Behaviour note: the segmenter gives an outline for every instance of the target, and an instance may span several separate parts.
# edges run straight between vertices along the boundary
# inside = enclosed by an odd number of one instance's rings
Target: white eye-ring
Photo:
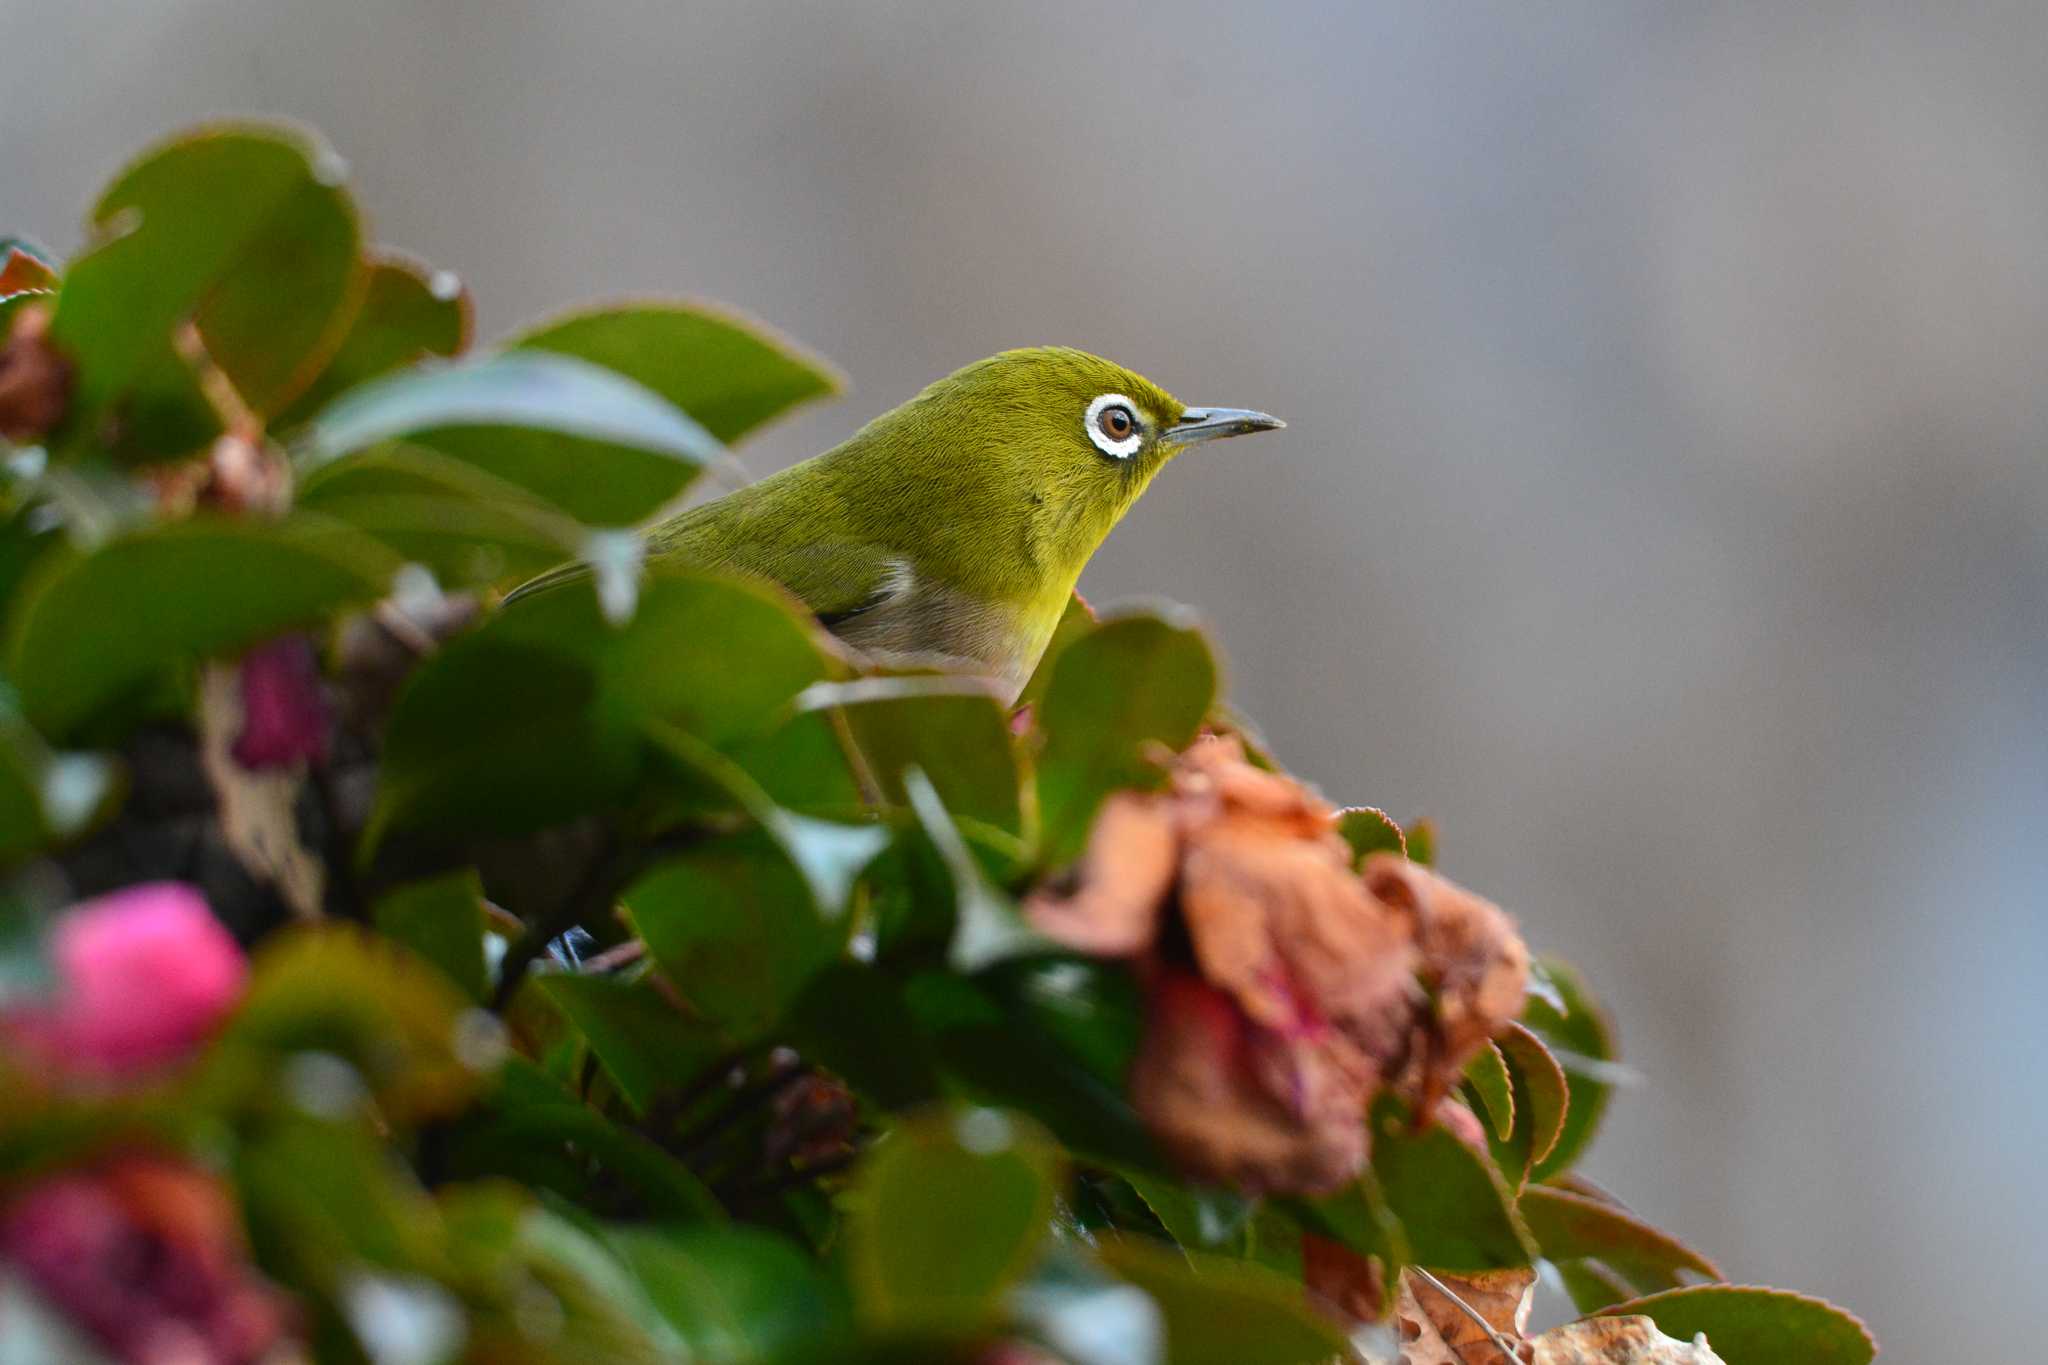
[[[1084,421],[1087,434],[1094,445],[1106,455],[1119,460],[1127,460],[1137,453],[1144,435],[1136,404],[1127,396],[1112,392],[1100,395],[1091,401],[1087,408]]]

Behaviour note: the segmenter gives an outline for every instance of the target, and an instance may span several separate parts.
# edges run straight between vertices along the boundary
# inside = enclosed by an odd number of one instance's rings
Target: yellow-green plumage
[[[1233,409],[1187,409],[1157,385],[1102,358],[1067,348],[1036,348],[1002,353],[941,379],[829,451],[714,501],[687,510],[646,530],[648,560],[720,568],[770,579],[792,591],[842,640],[880,663],[944,666],[988,677],[1013,698],[1035,666],[1089,557],[1170,457],[1191,442],[1282,425],[1262,414]],[[513,598],[582,576],[571,566],[520,588]],[[1114,409],[1128,410],[1133,426],[1121,441],[1112,438],[1124,429]]]

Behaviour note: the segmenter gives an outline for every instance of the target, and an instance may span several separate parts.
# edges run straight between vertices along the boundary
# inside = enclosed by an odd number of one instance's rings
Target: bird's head
[[[1027,519],[1041,552],[1074,563],[1075,573],[1167,461],[1196,443],[1283,427],[1281,420],[1249,409],[1187,406],[1150,380],[1103,358],[1071,348],[1042,347],[1005,351],[935,382],[910,402],[884,418],[894,442],[922,447],[919,463],[929,470],[940,459],[973,478],[987,497],[1030,508]]]

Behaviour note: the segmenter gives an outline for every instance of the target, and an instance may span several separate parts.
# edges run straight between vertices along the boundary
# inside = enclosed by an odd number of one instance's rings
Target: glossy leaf
[[[436,272],[404,257],[379,253],[368,260],[363,294],[341,343],[319,375],[280,419],[279,426],[301,421],[350,388],[429,357],[451,358],[466,347],[471,336],[473,307],[467,291],[448,272]]]
[[[577,312],[539,326],[508,343],[514,347],[545,350],[582,359],[618,371],[688,413],[716,439],[729,444],[801,403],[839,392],[844,380],[830,366],[758,323],[703,303],[653,301]]]
[[[402,439],[431,446],[525,489],[579,520],[598,526],[635,523],[683,491],[706,464],[724,458],[723,448],[698,424],[645,388],[613,371],[569,356],[522,349],[452,364],[401,371],[350,390],[315,416],[299,438],[300,464],[309,469],[384,441]]]
[[[1338,814],[1338,831],[1351,849],[1354,862],[1361,861],[1371,853],[1384,851],[1407,855],[1407,841],[1401,828],[1387,813],[1372,807],[1351,807]]]
[[[1071,595],[1033,672],[1020,693],[1017,703],[1020,707],[1033,705],[1041,700],[1050,680],[1053,666],[1058,656],[1068,645],[1092,632],[1099,620],[1095,611],[1077,591]]]
[[[1497,1046],[1490,1042],[1479,1050],[1464,1071],[1464,1083],[1470,1096],[1476,1100],[1475,1112],[1484,1120],[1490,1121],[1489,1133],[1503,1141],[1513,1134],[1516,1118],[1512,1082],[1506,1062]]]
[[[590,536],[589,530],[530,492],[452,456],[415,444],[394,440],[316,468],[297,488],[297,505],[370,534],[408,560],[427,565],[445,585],[490,584],[541,571],[578,554]]]
[[[1007,962],[976,983],[949,972],[924,972],[909,985],[906,1001],[948,1076],[976,1099],[1025,1111],[1052,1130],[1070,1150],[1092,1161],[1120,1168],[1161,1169],[1160,1157],[1128,1101],[1121,1079],[1103,1076],[1099,1059],[1072,1049],[1026,1007],[999,994]]]
[[[201,400],[190,368],[173,347],[174,329],[195,321],[208,355],[227,374],[242,400],[261,415],[279,411],[317,375],[348,327],[362,286],[354,209],[334,181],[338,163],[332,152],[291,129],[228,123],[181,135],[146,154],[119,174],[91,211],[100,240],[68,267],[59,296],[52,337],[81,360],[74,410],[81,427],[116,412],[136,454],[161,456],[189,448],[210,435],[216,420]]]
[[[800,703],[806,710],[836,708],[845,719],[852,738],[885,800],[898,805],[908,804],[903,774],[917,768],[930,780],[946,810],[956,818],[976,821],[1016,834],[1021,832],[1020,774],[1006,710],[974,680],[935,676],[862,679],[846,683],[824,683],[807,691]]]
[[[1665,1335],[1686,1341],[1703,1332],[1718,1355],[1729,1365],[1863,1365],[1876,1357],[1877,1345],[1865,1326],[1853,1315],[1822,1300],[1781,1290],[1742,1286],[1706,1285],[1679,1289],[1627,1301],[1604,1310],[1603,1316],[1640,1314],[1651,1318]]]
[[[438,968],[472,1000],[481,1003],[488,992],[483,942],[484,928],[483,894],[476,872],[465,870],[433,879],[410,883],[390,891],[377,902],[373,920],[378,931]]]
[[[723,1220],[724,1212],[711,1192],[681,1162],[630,1127],[591,1109],[525,1059],[514,1056],[503,1069],[496,1089],[482,1104],[446,1129],[441,1154],[452,1177],[462,1179],[503,1178],[601,1208],[622,1191],[629,1201],[624,1211],[674,1223]]]
[[[1299,1283],[1243,1262],[1207,1255],[1186,1256],[1128,1237],[1106,1240],[1100,1250],[1101,1259],[1114,1273],[1145,1290],[1162,1312],[1166,1329],[1166,1365],[1308,1365],[1343,1356],[1349,1349],[1343,1331],[1311,1310]]]
[[[1533,1185],[1522,1193],[1517,1207],[1545,1256],[1553,1260],[1594,1258],[1625,1277],[1641,1293],[1680,1286],[1682,1270],[1713,1279],[1723,1278],[1714,1264],[1684,1244],[1617,1207],[1575,1192]]]
[[[372,842],[395,824],[424,833],[470,830],[519,833],[572,817],[624,797],[643,771],[643,739],[656,725],[676,728],[708,745],[738,739],[766,728],[790,698],[823,676],[826,667],[808,628],[778,595],[756,585],[710,576],[657,573],[646,586],[635,618],[622,629],[607,623],[592,595],[566,591],[523,600],[435,654],[415,672],[396,701],[388,729]]]
[[[1142,1289],[1112,1277],[1105,1269],[1067,1248],[1058,1248],[1039,1265],[1029,1279],[1009,1295],[1009,1314],[1016,1329],[1048,1347],[1065,1365],[1157,1365],[1164,1355],[1165,1325],[1159,1308]]]
[[[1439,1125],[1412,1132],[1404,1105],[1390,1096],[1383,1096],[1372,1108],[1372,1169],[1387,1207],[1402,1225],[1412,1261],[1433,1270],[1473,1271],[1530,1264],[1534,1250],[1517,1216],[1510,1192],[1490,1162]]]
[[[1530,996],[1522,1021],[1558,1055],[1569,1081],[1570,1098],[1561,1133],[1548,1156],[1537,1162],[1531,1170],[1531,1180],[1547,1180],[1570,1169],[1591,1144],[1612,1092],[1611,1082],[1587,1067],[1574,1067],[1572,1059],[1581,1058],[1596,1063],[1611,1063],[1619,1058],[1618,1039],[1608,1016],[1576,970],[1555,958],[1543,961],[1545,973],[1567,1004],[1563,1012],[1535,995]]]
[[[1258,1206],[1257,1199],[1218,1187],[1193,1187],[1142,1172],[1129,1172],[1123,1177],[1171,1235],[1184,1248],[1220,1249],[1240,1237]]]
[[[918,822],[944,866],[952,884],[955,912],[947,959],[956,970],[971,972],[1016,956],[1044,950],[1050,944],[1026,923],[1011,900],[992,885],[923,772],[913,768],[905,775],[906,788]]]
[[[479,1042],[492,1029],[443,975],[385,941],[346,925],[300,929],[273,937],[254,957],[248,990],[228,1029],[220,1063],[230,1068],[253,1062],[259,1070],[241,1079],[253,1081],[273,1072],[306,1076],[315,1093],[301,1098],[320,1113],[345,1111],[347,1078],[321,1067],[308,1074],[293,1071],[293,1059],[307,1053],[332,1055],[346,1062],[388,1116],[405,1122],[454,1111],[479,1087],[480,1068],[496,1063]]]
[[[48,555],[18,592],[11,617],[8,672],[16,685],[25,714],[47,734],[65,736],[100,708],[168,664],[226,653],[382,595],[399,563],[384,547],[344,527],[300,516],[283,522],[201,519],[150,526],[86,551]]]
[[[901,1123],[870,1149],[854,1189],[855,1210],[845,1230],[848,1272],[861,1313],[878,1325],[905,1331],[967,1332],[999,1318],[1003,1296],[1037,1261],[1048,1235],[1058,1172],[1057,1151],[1028,1120],[994,1109],[967,1109]]]
[[[687,1348],[690,1359],[711,1362],[767,1362],[815,1350],[848,1332],[848,1314],[843,1295],[796,1246],[770,1233],[754,1228],[728,1226],[674,1229],[634,1228],[612,1231],[610,1241],[650,1301]]]
[[[1502,1160],[1500,1151],[1495,1152],[1504,1172],[1519,1183],[1531,1168],[1549,1157],[1565,1134],[1573,1092],[1561,1067],[1542,1041],[1518,1022],[1505,1029],[1494,1042],[1505,1061],[1511,1081],[1517,1121],[1509,1146],[1513,1160]]]
[[[730,1042],[718,1028],[686,1016],[645,981],[630,981],[608,976],[553,972],[535,977],[534,988],[556,1005],[588,1042],[590,1051],[631,1106],[644,1114],[663,1092],[679,1091],[693,1083],[731,1047]]]
[[[1637,1292],[1614,1271],[1596,1261],[1584,1259],[1569,1259],[1553,1262],[1570,1298],[1580,1313],[1590,1315],[1635,1297]]]
[[[1112,789],[1155,784],[1160,774],[1151,750],[1179,751],[1193,739],[1216,695],[1217,675],[1210,649],[1199,631],[1155,615],[1114,618],[1066,647],[1055,663],[1036,722],[1046,739],[1039,763],[1038,790],[1047,862],[1059,866],[1079,853],[1097,808]]]
[[[770,1029],[813,976],[835,957],[845,937],[845,920],[827,921],[814,903],[803,877],[772,840],[753,833],[701,845],[666,861],[628,889],[623,897],[635,928],[665,976],[696,1014],[742,1040],[756,1037]]]
[[[884,1109],[902,1109],[931,1100],[941,1092],[940,1072],[932,1040],[905,1000],[901,983],[887,972],[859,963],[840,963],[815,976],[792,1007],[785,1022],[787,1034],[800,1053],[846,1079],[860,1093]]]

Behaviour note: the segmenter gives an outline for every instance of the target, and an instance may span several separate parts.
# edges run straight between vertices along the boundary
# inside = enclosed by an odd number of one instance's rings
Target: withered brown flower
[[[1148,987],[1148,1026],[1129,1081],[1132,1101],[1166,1152],[1191,1174],[1253,1190],[1316,1192],[1355,1178],[1369,1153],[1365,1114],[1374,1092],[1395,1082],[1429,1100],[1449,1084],[1440,1075],[1519,1008],[1527,956],[1504,914],[1403,858],[1359,876],[1330,806],[1292,778],[1251,765],[1236,738],[1211,736],[1179,758],[1160,794],[1118,793],[1105,804],[1075,874],[1028,897],[1025,912],[1042,933],[1077,951],[1136,959]]]

